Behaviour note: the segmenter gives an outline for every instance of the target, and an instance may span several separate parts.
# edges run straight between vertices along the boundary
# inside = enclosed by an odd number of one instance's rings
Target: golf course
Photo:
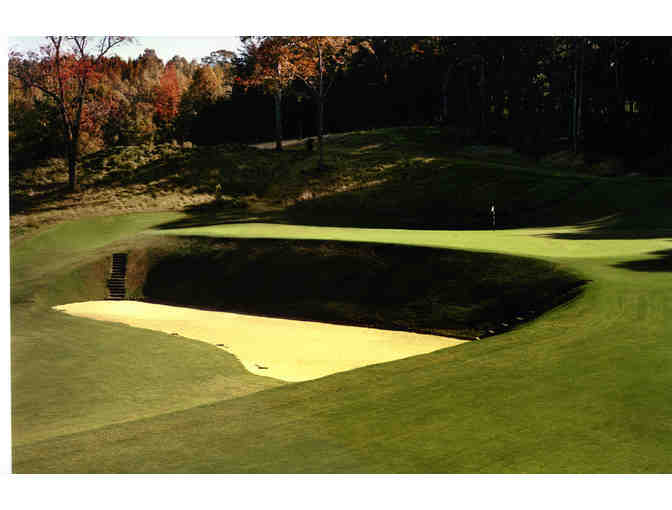
[[[198,184],[193,196],[213,196],[173,210],[88,211],[75,218],[25,208],[11,242],[11,356],[13,469],[17,473],[670,473],[672,459],[672,177],[607,176],[544,164],[495,147],[446,148],[439,128],[394,128],[343,135],[325,145],[325,169],[314,171],[316,157],[297,144],[275,155],[260,149],[184,149],[184,153],[100,180],[99,189],[116,179],[130,190],[132,183],[146,184],[180,179]],[[113,254],[127,253],[126,300],[109,300],[107,285]],[[214,196],[215,168],[232,168],[231,197]],[[491,228],[490,203],[497,206],[497,226]]]

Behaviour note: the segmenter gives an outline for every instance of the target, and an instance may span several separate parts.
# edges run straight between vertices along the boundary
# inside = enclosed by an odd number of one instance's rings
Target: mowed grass
[[[49,308],[56,304],[105,298],[105,284],[109,266],[100,262],[104,255],[127,248],[128,239],[138,242],[134,235],[159,221],[175,218],[175,214],[140,215],[97,218],[61,224],[28,241],[19,242],[11,250],[12,394],[12,417],[13,439],[15,445],[189,407],[245,394],[278,385],[279,381],[251,375],[231,355],[198,342],[110,323],[98,323],[65,315]]]
[[[78,222],[12,247],[12,346],[14,470],[18,472],[568,472],[669,472],[672,467],[672,402],[668,395],[672,382],[672,268],[670,262],[672,214],[660,205],[671,187],[669,181],[637,180],[628,198],[623,177],[593,188],[594,205],[584,207],[591,195],[567,193],[554,205],[546,201],[543,210],[549,229],[541,219],[531,227],[506,230],[422,230],[338,227],[259,223],[235,223],[153,231],[157,236],[175,235],[235,238],[295,239],[386,243],[505,254],[540,258],[589,281],[581,295],[532,322],[504,334],[425,355],[363,368],[303,383],[273,387],[273,382],[250,376],[248,394],[211,391],[210,401],[199,401],[219,373],[236,379],[236,362],[215,349],[199,352],[194,343],[166,335],[72,318],[48,311],[49,303],[84,292],[76,281],[87,281],[86,271],[95,271],[95,254],[148,239],[137,233],[154,224],[170,222],[174,227],[184,220],[173,215],[148,215],[92,220],[80,238]],[[563,213],[576,210],[565,224],[621,213],[614,221],[560,228]],[[501,164],[497,180],[520,179],[534,170]],[[379,141],[363,136],[346,146],[355,151]],[[350,208],[352,220],[340,210],[341,226],[361,223]],[[421,218],[422,202],[406,209],[410,217]],[[182,223],[207,225],[213,219],[192,217]],[[45,282],[39,279],[59,275],[70,283]],[[554,178],[563,183],[563,175],[547,175],[550,197]],[[398,140],[413,152],[421,141]],[[382,213],[372,204],[369,220],[386,216]],[[104,234],[95,222],[116,224]],[[145,357],[163,349],[156,362]],[[427,156],[438,154],[430,143]],[[617,210],[610,208],[619,199],[623,205]],[[325,223],[316,214],[310,223]],[[473,175],[474,188],[483,181]],[[617,198],[608,193],[621,188]]]

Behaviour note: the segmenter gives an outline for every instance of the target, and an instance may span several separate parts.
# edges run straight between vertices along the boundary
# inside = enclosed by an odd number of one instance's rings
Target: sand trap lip
[[[253,316],[226,312],[210,311],[133,301],[90,301],[60,305],[52,308],[77,316],[126,324],[131,326],[159,331],[209,343],[224,349],[237,357],[247,370],[255,374],[292,382],[304,381],[373,364],[397,360],[461,344],[464,340],[423,334],[303,321]]]

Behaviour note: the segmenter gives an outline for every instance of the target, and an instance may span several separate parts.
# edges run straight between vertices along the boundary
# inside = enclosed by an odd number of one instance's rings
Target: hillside
[[[666,211],[672,196],[670,179],[635,176],[598,176],[587,166],[580,170],[545,166],[502,147],[455,146],[448,132],[438,128],[398,128],[342,135],[326,142],[327,168],[317,172],[317,154],[306,152],[304,145],[289,146],[281,153],[239,145],[183,147],[168,144],[121,147],[91,154],[82,161],[82,192],[65,193],[66,171],[63,162],[56,159],[13,180],[10,187],[11,225],[13,233],[37,225],[88,215],[115,214],[144,211],[185,211],[195,218],[191,222],[202,224],[242,212],[294,223],[371,227],[474,229],[491,228],[490,205],[495,202],[498,228],[557,226],[611,217],[611,229],[671,228]]]

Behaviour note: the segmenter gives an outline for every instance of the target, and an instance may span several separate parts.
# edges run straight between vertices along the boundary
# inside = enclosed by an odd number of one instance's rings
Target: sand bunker
[[[252,316],[225,312],[209,311],[131,301],[92,301],[62,305],[53,308],[76,316],[121,323],[136,327],[159,331],[213,344],[235,355],[249,372],[292,382],[309,380],[368,365],[396,360],[461,344],[463,340],[430,335],[293,320]]]

